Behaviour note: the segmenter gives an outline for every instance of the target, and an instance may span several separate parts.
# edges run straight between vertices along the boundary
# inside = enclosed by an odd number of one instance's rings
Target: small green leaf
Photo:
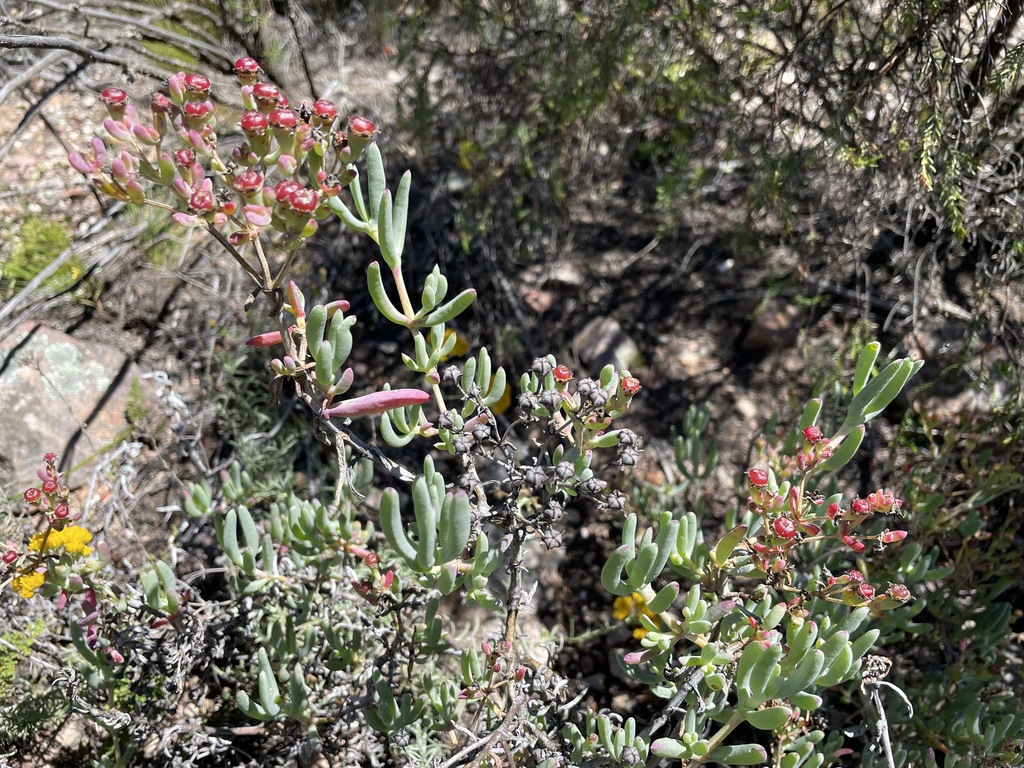
[[[779,705],[763,709],[748,711],[743,713],[744,720],[757,729],[773,731],[783,726],[789,719],[792,715],[792,709],[786,706]]]
[[[719,568],[723,568],[725,564],[735,549],[745,536],[748,529],[747,525],[741,524],[726,533],[710,553],[712,560]]]

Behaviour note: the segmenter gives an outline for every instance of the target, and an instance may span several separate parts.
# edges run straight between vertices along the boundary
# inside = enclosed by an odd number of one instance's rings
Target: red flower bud
[[[559,382],[566,382],[573,378],[573,373],[569,368],[563,365],[557,365],[552,372],[555,380]]]
[[[180,149],[175,152],[175,161],[178,166],[184,168],[191,168],[191,167],[195,161],[195,156],[191,149]]]
[[[10,564],[17,560],[19,556],[19,551],[12,549],[4,552],[2,556],[2,561],[6,564]]]
[[[851,504],[852,511],[859,515],[869,514],[870,510],[870,503],[863,499],[857,498]]]
[[[127,92],[120,88],[116,87],[109,87],[102,90],[100,94],[100,98],[110,113],[122,113],[128,105],[129,98]]]
[[[790,518],[784,516],[776,519],[773,523],[773,530],[780,538],[787,539],[791,539],[795,537],[797,533],[796,527],[794,523]]]
[[[864,582],[864,576],[858,570],[852,569],[847,571],[845,575],[848,581],[855,583],[860,583]]]
[[[209,78],[199,74],[191,73],[184,76],[184,87],[187,92],[198,96],[205,97],[209,93],[211,86],[211,82]]]
[[[49,452],[44,455],[44,461],[49,464],[55,463],[57,459],[57,455],[53,452]]]
[[[32,487],[28,489],[24,492],[23,496],[26,502],[31,503],[36,503],[40,498],[42,494],[39,488]]]
[[[631,396],[633,395],[641,389],[641,385],[639,379],[628,374],[629,373],[623,373],[620,379],[620,385],[624,393]]]
[[[249,57],[240,57],[234,62],[233,69],[236,76],[244,83],[249,84],[255,82],[261,67],[256,60]]]
[[[832,503],[827,506],[826,515],[830,521],[834,521],[839,514],[841,509],[839,503]]]
[[[54,517],[61,520],[65,519],[69,516],[70,512],[70,508],[67,504],[61,503],[55,507],[53,513]]]
[[[257,82],[252,87],[252,95],[261,111],[268,112],[277,106],[280,96],[280,92],[278,88],[272,84],[261,82]]]
[[[291,109],[276,108],[270,111],[267,115],[267,119],[271,127],[290,131],[295,129],[299,122],[299,117],[298,113]]]
[[[769,474],[766,470],[758,468],[755,468],[748,470],[747,474],[750,484],[756,487],[766,487],[769,482]]]
[[[873,586],[867,583],[860,583],[856,590],[857,595],[865,600],[869,600],[873,598],[875,594],[875,590]]]
[[[255,171],[246,171],[235,176],[232,184],[235,189],[243,194],[258,192],[262,190],[264,178],[263,175]]]
[[[288,205],[292,210],[302,214],[307,214],[311,216],[316,211],[319,206],[319,193],[309,189],[301,188],[291,192],[286,199]]]
[[[331,124],[336,118],[338,113],[337,108],[333,102],[323,99],[314,102],[312,106],[312,111],[314,119],[320,124],[325,126]]]
[[[823,437],[821,430],[816,426],[811,425],[803,430],[803,434],[808,441],[814,443],[819,442]]]
[[[353,134],[367,139],[371,138],[376,132],[376,128],[373,122],[362,116],[357,115],[349,117],[349,132],[350,136]]]
[[[295,181],[290,179],[286,179],[277,183],[273,189],[274,197],[278,202],[283,203],[294,193],[303,190],[302,185]]]
[[[904,602],[910,598],[910,593],[907,587],[901,584],[890,584],[887,591],[887,595],[892,599],[899,602]]]
[[[213,112],[213,106],[211,102],[207,101],[189,101],[184,104],[183,108],[183,112],[186,118],[194,121],[205,122],[210,118]]]
[[[56,492],[58,488],[58,484],[55,480],[51,479],[46,479],[42,484],[42,492],[46,494],[52,494]]]
[[[240,126],[243,132],[250,136],[262,136],[266,131],[269,124],[267,116],[260,112],[255,110],[244,112],[240,120]]]
[[[380,555],[374,552],[369,552],[363,557],[364,561],[367,565],[371,567],[375,567],[379,565],[380,561]]]
[[[151,98],[151,108],[154,113],[167,114],[173,110],[173,104],[167,95],[161,92],[155,92]]]

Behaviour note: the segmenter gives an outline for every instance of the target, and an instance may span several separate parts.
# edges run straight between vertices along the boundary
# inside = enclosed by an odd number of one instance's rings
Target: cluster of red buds
[[[795,469],[802,472],[811,469],[832,456],[832,449],[829,438],[825,437],[819,427],[812,425],[802,430],[803,444],[794,456],[789,459]]]
[[[314,233],[320,220],[330,214],[326,203],[356,176],[352,166],[377,133],[373,123],[360,115],[349,118],[347,131],[336,129],[338,109],[331,101],[319,100],[295,110],[275,85],[259,81],[260,67],[252,58],[241,57],[233,65],[245,111],[238,123],[245,140],[231,149],[227,161],[219,153],[211,79],[201,74],[180,72],[167,78],[167,91],[152,94],[150,121],[143,119],[123,88],[105,88],[99,96],[108,113],[103,125],[107,138],[93,137],[91,158],[72,151],[68,157],[73,168],[90,177],[101,192],[115,199],[169,209],[179,225],[214,227],[234,246],[257,239],[266,227],[279,234],[281,246],[291,250]],[[142,181],[169,190],[171,203],[148,198]]]
[[[819,594],[827,598],[838,599],[849,606],[868,606],[874,613],[906,603],[910,598],[910,593],[907,587],[901,584],[889,584],[885,591],[880,591],[868,582],[860,571],[853,569],[839,576],[828,576]]]
[[[901,530],[886,530],[874,535],[856,534],[857,527],[876,514],[896,514],[902,509],[902,502],[890,491],[880,489],[864,498],[855,498],[845,509],[839,501],[805,497],[797,486],[777,486],[769,470],[753,467],[747,471],[750,493],[747,502],[748,508],[762,519],[763,529],[759,536],[750,544],[755,562],[766,574],[783,575],[789,571],[790,552],[798,545],[812,540],[835,539],[858,555],[867,549],[867,542],[874,541],[877,548],[903,540],[908,532]],[[823,594],[829,598],[841,593],[842,601],[860,605],[874,605],[883,596],[892,603],[904,602],[909,596],[904,586],[891,585],[883,595],[876,595],[876,589],[861,578],[859,582],[849,575],[829,584]],[[806,440],[813,446],[820,431],[810,436],[805,429]]]
[[[42,530],[33,535],[25,550],[10,540],[3,545],[0,556],[7,575],[11,576],[10,586],[25,598],[32,597],[47,580],[49,554],[56,553],[71,560],[91,554],[90,542],[93,536],[86,528],[76,525],[82,514],[72,508],[70,502],[70,489],[62,481],[62,476],[57,467],[57,455],[48,452],[44,457],[45,467],[37,472],[41,484],[26,489],[23,494],[24,501],[42,517]],[[58,579],[65,588],[61,594],[61,608],[66,601],[68,585],[80,589],[81,581],[65,568]]]
[[[44,456],[45,468],[36,472],[42,484],[26,489],[23,495],[24,500],[45,516],[47,524],[56,530],[60,530],[80,519],[80,513],[71,509],[69,502],[70,490],[62,481],[62,475],[57,469],[57,456],[53,453],[48,453]]]

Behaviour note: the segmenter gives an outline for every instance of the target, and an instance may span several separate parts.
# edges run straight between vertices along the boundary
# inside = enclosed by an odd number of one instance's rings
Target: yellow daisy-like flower
[[[70,554],[85,556],[91,555],[92,549],[86,545],[93,537],[92,533],[83,527],[70,525],[61,530],[51,529],[47,532],[34,534],[29,541],[28,548],[33,551],[40,552],[51,552],[63,547],[64,551]]]
[[[624,621],[632,617],[638,619],[641,614],[655,620],[657,615],[648,609],[642,596],[638,592],[631,595],[621,596],[616,598],[613,605],[613,618],[620,621]],[[649,631],[642,626],[633,629],[633,638],[642,639]]]
[[[87,545],[93,538],[92,533],[85,528],[80,526],[71,525],[64,528],[61,532],[61,541],[65,551],[69,553],[84,556],[90,555],[92,551]]]
[[[62,545],[60,532],[54,529],[34,534],[31,538],[28,545],[29,549],[36,552],[51,551],[58,549]]]
[[[11,583],[11,587],[22,597],[26,599],[33,597],[35,593],[43,584],[45,580],[45,574],[35,571],[15,577]]]
[[[630,595],[618,596],[614,601],[612,614],[614,619],[620,621],[624,621],[631,615],[633,608],[633,599]]]

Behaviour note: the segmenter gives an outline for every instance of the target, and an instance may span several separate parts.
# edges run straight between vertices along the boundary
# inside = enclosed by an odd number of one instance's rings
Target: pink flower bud
[[[67,504],[61,503],[56,506],[53,511],[53,516],[60,520],[66,519],[70,514],[70,509]]]
[[[804,429],[803,433],[805,437],[809,442],[816,443],[822,440],[823,435],[819,427],[813,425]]]
[[[858,554],[864,552],[867,546],[861,541],[847,535],[841,535],[839,538],[843,543],[853,551]]]
[[[141,124],[137,124],[133,126],[132,131],[136,138],[142,143],[148,146],[155,146],[161,142],[161,135],[159,131],[152,126]]]
[[[5,551],[2,557],[3,563],[9,565],[18,559],[20,553],[15,549],[10,549]]]
[[[851,504],[851,510],[858,515],[867,515],[870,511],[870,504],[864,499],[856,498]]]
[[[832,503],[827,506],[826,515],[830,521],[834,521],[839,514],[841,509],[840,505],[837,503]]]
[[[109,117],[103,120],[104,128],[110,136],[121,141],[127,141],[131,138],[132,134],[128,127],[124,123]]]
[[[173,104],[166,94],[159,92],[155,92],[151,98],[151,108],[154,113],[163,114],[170,114],[173,109]]]
[[[190,198],[189,203],[189,207],[198,214],[209,213],[216,210],[216,203],[212,193],[204,189],[193,194]]]
[[[257,335],[248,339],[245,343],[246,346],[261,347],[266,347],[281,344],[283,339],[281,331],[273,331]]]
[[[272,220],[272,215],[269,209],[261,205],[252,204],[243,206],[243,214],[247,222],[256,227],[263,227],[269,225]]]
[[[289,281],[287,288],[288,302],[285,308],[293,314],[298,319],[305,318],[304,303],[304,295],[294,281]]]
[[[416,389],[397,389],[372,393],[344,401],[335,406],[324,409],[322,414],[324,418],[353,418],[380,413],[395,408],[423,404],[430,401],[430,396],[427,392]]]
[[[168,77],[167,81],[168,91],[171,101],[176,104],[181,105],[184,101],[185,97],[184,86],[184,72],[179,72]]]
[[[199,226],[204,222],[196,216],[179,212],[174,212],[171,217],[175,222],[182,226],[189,228],[193,228]]]
[[[195,155],[193,151],[189,149],[180,149],[175,152],[174,158],[177,165],[182,168],[191,168],[195,161]]]
[[[290,176],[294,175],[298,168],[298,162],[296,158],[288,154],[281,154],[278,159],[278,168],[283,175]]]
[[[884,544],[889,544],[896,543],[903,540],[907,535],[907,531],[903,530],[898,530],[892,531],[886,530],[879,537],[880,542]]]

